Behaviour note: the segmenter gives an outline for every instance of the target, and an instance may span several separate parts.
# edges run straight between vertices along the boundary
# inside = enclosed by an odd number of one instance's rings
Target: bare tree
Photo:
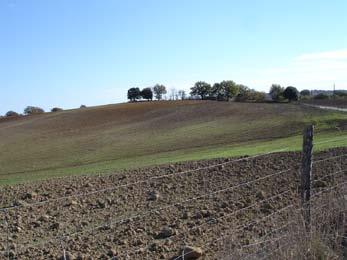
[[[170,94],[169,99],[171,100],[175,100],[176,98],[176,101],[178,97],[177,94],[177,90],[175,88],[171,88],[173,89],[170,89]]]
[[[182,100],[186,99],[186,92],[183,90],[179,90],[178,93],[178,98]]]

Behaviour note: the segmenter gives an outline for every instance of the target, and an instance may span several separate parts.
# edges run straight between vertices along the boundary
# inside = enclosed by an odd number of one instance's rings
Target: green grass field
[[[304,126],[310,123],[316,124],[315,151],[340,146],[347,146],[347,113],[327,111],[291,104],[258,104],[204,101],[177,101],[175,102],[144,102],[132,104],[121,104],[43,114],[0,123],[0,184],[9,184],[68,175],[109,173],[118,170],[181,161],[256,154],[284,149],[301,150],[301,133]]]

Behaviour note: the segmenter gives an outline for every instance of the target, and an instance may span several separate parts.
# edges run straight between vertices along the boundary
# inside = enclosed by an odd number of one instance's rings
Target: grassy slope
[[[347,122],[347,113],[326,111],[289,104],[258,104],[192,101],[183,102],[157,102],[113,105],[52,113],[0,123],[0,183],[14,183],[26,180],[33,180],[57,176],[77,174],[105,173],[120,169],[151,165],[177,161],[260,153],[285,148],[292,150],[300,149],[301,143],[300,133],[304,125],[311,121],[317,124],[317,129],[320,133],[316,135],[316,142],[325,141],[317,147],[317,150],[335,146],[347,146],[347,131],[337,131],[335,126]]]

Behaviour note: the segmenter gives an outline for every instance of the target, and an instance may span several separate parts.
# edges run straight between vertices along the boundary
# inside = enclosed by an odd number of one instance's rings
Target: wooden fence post
[[[310,220],[311,216],[310,209],[311,184],[312,164],[313,141],[313,134],[314,126],[310,125],[304,129],[303,140],[302,166],[301,173],[301,198],[303,209],[303,213],[305,224],[306,230],[310,232]]]

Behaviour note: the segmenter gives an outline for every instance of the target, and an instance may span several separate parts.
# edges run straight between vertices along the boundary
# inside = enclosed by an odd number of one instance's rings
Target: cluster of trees
[[[211,86],[210,84],[203,81],[196,82],[192,88],[190,94],[194,97],[198,97],[203,100],[207,99],[212,100],[224,101],[228,101],[233,98],[237,101],[255,101],[257,102],[264,101],[266,96],[264,92],[259,92],[244,85],[238,84],[231,80],[226,80],[219,83],[215,83]]]
[[[41,114],[45,112],[43,108],[32,106],[28,106],[24,109],[23,114],[20,114],[12,110],[7,112],[4,116],[0,116],[0,118],[7,117],[15,117],[31,115],[37,114]],[[50,110],[52,112],[58,112],[63,111],[63,109],[59,107],[55,107]],[[85,105],[81,105],[80,108],[82,109],[88,107]]]
[[[232,99],[238,102],[262,102],[271,100],[277,102],[289,102],[310,98],[321,99],[328,98],[326,95],[322,94],[312,96],[312,91],[305,89],[299,92],[295,87],[289,86],[285,88],[278,84],[274,84],[271,86],[269,94],[257,91],[241,84],[238,84],[231,80],[225,80],[218,83],[210,84],[204,81],[198,81],[190,88],[190,96],[187,96],[184,90],[171,89],[169,95],[170,100],[198,99],[205,100],[209,100],[228,101]],[[166,95],[168,92],[165,86],[157,83],[153,88],[148,87],[141,90],[138,88],[130,88],[128,91],[128,99],[131,101],[136,101],[141,99],[146,100],[154,100],[152,99],[162,100],[164,95],[166,100]],[[347,92],[342,92],[340,93],[336,92],[335,96],[339,95],[343,96],[347,96]]]
[[[322,91],[321,93],[315,94],[315,91],[311,91],[307,89],[305,89],[299,92],[295,87],[290,86],[286,88],[284,88],[277,84],[273,84],[270,89],[270,94],[272,98],[273,101],[280,102],[288,100],[289,102],[294,101],[296,101],[300,99],[321,99],[338,98],[342,98],[347,97],[347,92],[343,91],[336,91],[332,92]]]
[[[141,99],[141,98],[149,100],[152,100],[153,98],[153,90],[152,92],[151,88],[145,88],[142,90],[141,90],[138,88],[130,88],[128,91],[128,99],[132,101],[136,101],[137,99]]]
[[[41,114],[45,112],[43,108],[32,106],[28,106],[24,109],[23,114],[20,114],[14,111],[8,111],[5,115],[5,117],[16,117],[20,116],[27,115]],[[51,109],[51,112],[58,112],[63,110],[64,109],[57,107],[55,107]]]
[[[165,86],[161,84],[157,84],[152,88],[148,87],[141,90],[138,87],[130,88],[127,93],[127,98],[131,101],[133,102],[141,99],[148,100],[153,100],[153,97],[154,98],[158,100],[162,100],[165,94],[166,95],[167,94],[167,90]],[[175,89],[171,89],[170,98],[170,99],[174,100],[183,99],[181,100],[186,99],[186,94],[184,90],[175,91],[177,90]]]
[[[282,87],[282,86],[277,84],[273,84],[270,89],[270,91],[269,93],[273,101],[280,102],[288,100],[289,102],[298,100],[300,95],[304,96],[307,95],[307,90],[304,90],[299,93],[299,92],[296,88],[292,86],[288,86],[287,88]],[[309,95],[309,90],[308,93]]]
[[[182,90],[171,89],[169,95],[169,100],[199,99],[206,100],[204,99],[224,101],[228,101],[233,98],[237,101],[261,101],[265,100],[265,93],[256,91],[245,86],[234,82],[230,80],[228,81],[223,81],[219,83],[216,83],[212,86],[208,83],[201,81],[196,82],[192,88],[191,86],[190,96],[187,96],[186,92]],[[128,99],[133,102],[141,99],[148,100],[153,100],[153,96],[158,100],[162,100],[163,96],[167,94],[166,86],[160,84],[156,84],[153,88],[145,88],[141,90],[138,88],[129,88],[127,95]]]

